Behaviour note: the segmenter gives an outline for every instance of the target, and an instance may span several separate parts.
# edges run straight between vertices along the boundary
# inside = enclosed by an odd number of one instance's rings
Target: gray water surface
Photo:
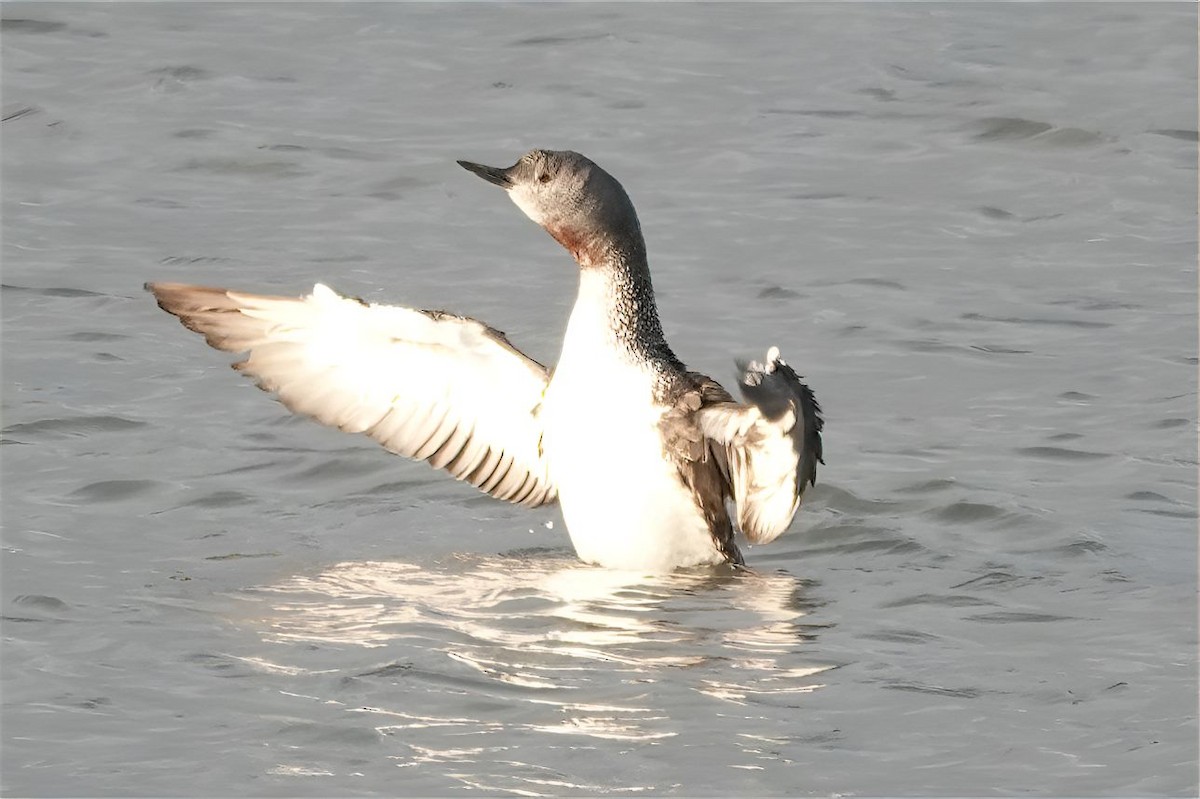
[[[1196,701],[1196,10],[1194,5],[865,5],[5,4],[3,8],[3,743],[0,788],[5,795],[1196,795]],[[651,579],[584,566],[575,560],[556,510],[514,509],[355,438],[291,417],[152,303],[141,283],[171,279],[296,296],[318,280],[365,299],[452,310],[488,321],[534,358],[553,363],[576,283],[571,259],[496,191],[454,165],[458,158],[505,165],[533,146],[585,152],[624,182],[642,216],[666,332],[687,364],[731,383],[734,360],[776,344],[812,385],[826,411],[826,467],[789,535],[746,553],[753,575],[707,569]]]

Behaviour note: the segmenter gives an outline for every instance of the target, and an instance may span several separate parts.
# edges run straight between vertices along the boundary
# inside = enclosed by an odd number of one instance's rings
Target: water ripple
[[[1045,122],[1013,117],[987,117],[979,120],[971,125],[975,131],[974,140],[982,142],[1005,142],[1028,141],[1046,146],[1061,147],[1082,147],[1113,140],[1112,138],[1097,132],[1070,127],[1060,128]]]
[[[0,29],[6,32],[17,32],[35,34],[42,34],[62,31],[67,27],[65,23],[57,21],[20,18],[4,18],[0,23]]]
[[[991,623],[1042,623],[1073,620],[1075,617],[1033,612],[1006,611],[997,611],[965,617],[967,620]]]
[[[806,596],[808,585],[790,575],[704,570],[655,576],[587,567],[562,554],[531,553],[510,557],[455,556],[438,563],[345,562],[314,576],[302,575],[250,592],[257,603],[270,609],[258,620],[268,640],[281,644],[333,644],[410,653],[355,672],[349,679],[397,681],[544,709],[532,715],[508,712],[494,720],[485,713],[451,716],[414,712],[410,707],[358,709],[380,715],[382,733],[450,726],[476,732],[511,730],[617,741],[648,742],[679,736],[681,730],[652,686],[661,682],[731,705],[791,705],[822,685],[814,678],[832,665],[808,661],[802,653],[820,625],[811,624],[808,615],[820,603]],[[603,674],[609,688],[597,694],[597,674]]]
[[[137,496],[154,493],[165,485],[155,480],[139,480],[119,479],[94,482],[80,488],[70,493],[66,498],[68,502],[85,504],[117,502]]]
[[[114,432],[124,432],[145,427],[146,423],[116,416],[106,415],[59,418],[50,418],[10,425],[3,429],[3,435],[7,438],[14,436],[78,437],[99,433]]]
[[[1110,453],[1097,452],[1050,446],[1019,447],[1015,451],[1020,454],[1039,458],[1061,460],[1072,460],[1077,461],[1102,459],[1112,457]]]

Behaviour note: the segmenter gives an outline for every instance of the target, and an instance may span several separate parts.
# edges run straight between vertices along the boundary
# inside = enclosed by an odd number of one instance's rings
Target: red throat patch
[[[547,225],[546,230],[555,240],[568,250],[578,263],[583,266],[589,266],[592,260],[584,237],[563,226]]]

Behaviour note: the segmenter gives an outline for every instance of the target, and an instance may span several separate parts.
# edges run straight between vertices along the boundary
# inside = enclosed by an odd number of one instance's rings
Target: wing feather
[[[500,458],[491,474],[480,484],[480,488],[488,493],[493,493],[498,491],[498,486],[505,477],[512,466],[512,458],[506,454],[502,453]]]
[[[469,423],[459,423],[451,431],[447,438],[439,448],[427,461],[435,468],[441,469],[445,468],[455,459],[470,445],[474,427]]]
[[[158,283],[146,285],[161,306],[217,349],[248,354],[233,367],[253,378],[261,389],[275,393],[288,409],[348,432],[367,434],[392,452],[429,462],[497,497],[531,506],[553,502],[557,496],[538,446],[542,429],[537,413],[549,376],[545,368],[513,347],[501,333],[477,321],[440,312],[372,304],[342,296],[319,283],[308,296],[297,298],[265,296],[192,285]]]
[[[812,392],[772,347],[764,364],[742,364],[741,390],[747,403],[719,403],[703,407],[698,413],[700,426],[705,435],[724,447],[727,472],[737,510],[739,526],[752,543],[768,543],[787,529],[800,505],[805,489],[815,483],[817,462],[823,463],[821,435],[823,424],[819,406]]]
[[[486,449],[484,457],[480,464],[465,477],[468,481],[475,485],[484,486],[495,472],[496,467],[500,460],[502,453],[488,446]]]

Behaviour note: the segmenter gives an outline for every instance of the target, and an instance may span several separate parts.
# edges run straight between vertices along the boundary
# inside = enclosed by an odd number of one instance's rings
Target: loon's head
[[[620,183],[592,161],[576,152],[536,150],[524,154],[511,168],[497,168],[460,160],[462,167],[505,189],[514,202],[526,215],[545,229],[574,256],[581,266],[598,265],[607,258],[645,257],[644,243],[634,207]]]

